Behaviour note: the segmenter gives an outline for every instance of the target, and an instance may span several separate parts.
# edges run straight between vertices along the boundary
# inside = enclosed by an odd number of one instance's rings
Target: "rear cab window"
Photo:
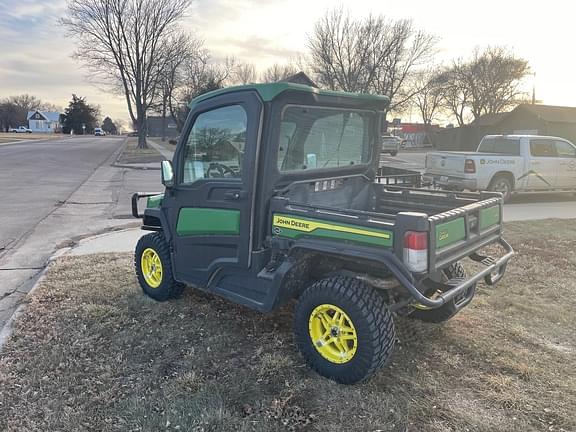
[[[372,132],[376,114],[372,111],[314,106],[287,105],[282,112],[280,130],[278,160],[278,168],[280,172],[300,171],[314,169],[324,169],[369,163],[371,158],[376,138]]]
[[[514,156],[520,156],[520,140],[517,138],[493,137],[487,137],[482,140],[477,151],[481,153],[493,153]]]

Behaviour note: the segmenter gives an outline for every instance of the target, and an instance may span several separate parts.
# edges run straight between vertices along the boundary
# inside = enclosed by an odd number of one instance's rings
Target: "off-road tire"
[[[417,309],[408,317],[430,323],[439,323],[447,321],[455,315],[458,311],[456,304],[458,299],[453,299],[439,308],[425,310]],[[460,278],[467,278],[467,273],[461,263],[457,262],[443,270],[444,276],[447,280],[457,277]],[[467,294],[472,294],[469,290],[475,290],[475,285],[474,285],[468,289]]]
[[[512,196],[513,187],[510,179],[506,176],[502,175],[498,175],[492,179],[489,185],[488,189],[491,191],[499,192],[503,194],[503,200],[505,203],[509,202]],[[505,189],[504,191],[501,189]]]
[[[353,384],[367,379],[377,370],[388,362],[394,350],[395,335],[392,315],[388,309],[383,297],[377,293],[374,289],[363,282],[354,278],[338,276],[318,281],[305,290],[299,299],[296,307],[294,319],[294,327],[296,343],[304,359],[311,368],[321,375],[342,384]],[[353,357],[345,363],[333,363],[322,356],[315,347],[310,334],[309,327],[310,316],[317,307],[323,304],[334,305],[343,310],[350,318],[356,330],[357,338],[357,348]]]
[[[145,294],[158,301],[165,301],[174,298],[179,297],[183,292],[185,285],[176,281],[173,276],[169,247],[162,232],[155,232],[142,236],[139,240],[135,249],[134,263],[138,281]],[[151,287],[147,282],[142,272],[141,263],[142,254],[147,249],[153,249],[157,254],[160,259],[162,266],[162,278],[159,286],[155,288]]]

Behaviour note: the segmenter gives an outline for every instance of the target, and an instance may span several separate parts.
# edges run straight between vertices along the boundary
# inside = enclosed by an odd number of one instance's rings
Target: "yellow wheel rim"
[[[162,264],[160,258],[158,254],[153,248],[148,248],[143,251],[141,258],[141,268],[144,279],[151,288],[155,288],[159,287],[162,281],[163,271]]]
[[[358,347],[357,332],[349,316],[340,308],[334,305],[328,304],[322,304],[315,308],[311,314],[309,320],[309,331],[310,337],[314,346],[321,356],[330,362],[340,364],[349,362],[354,356]]]

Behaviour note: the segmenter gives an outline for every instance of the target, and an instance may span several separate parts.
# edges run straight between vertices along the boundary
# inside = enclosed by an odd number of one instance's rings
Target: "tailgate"
[[[442,269],[452,263],[468,256],[477,250],[491,243],[495,242],[501,237],[502,227],[502,214],[503,202],[501,196],[494,196],[481,201],[451,210],[429,217],[430,231],[430,271]]]
[[[426,173],[437,174],[464,174],[465,161],[467,157],[464,153],[438,152],[430,152],[426,158]]]

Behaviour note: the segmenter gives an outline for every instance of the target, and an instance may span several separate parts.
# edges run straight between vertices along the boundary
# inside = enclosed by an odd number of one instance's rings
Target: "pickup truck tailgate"
[[[467,153],[447,152],[432,152],[427,154],[426,161],[426,173],[436,173],[443,174],[448,173],[455,174],[464,172],[465,161],[467,157]]]

